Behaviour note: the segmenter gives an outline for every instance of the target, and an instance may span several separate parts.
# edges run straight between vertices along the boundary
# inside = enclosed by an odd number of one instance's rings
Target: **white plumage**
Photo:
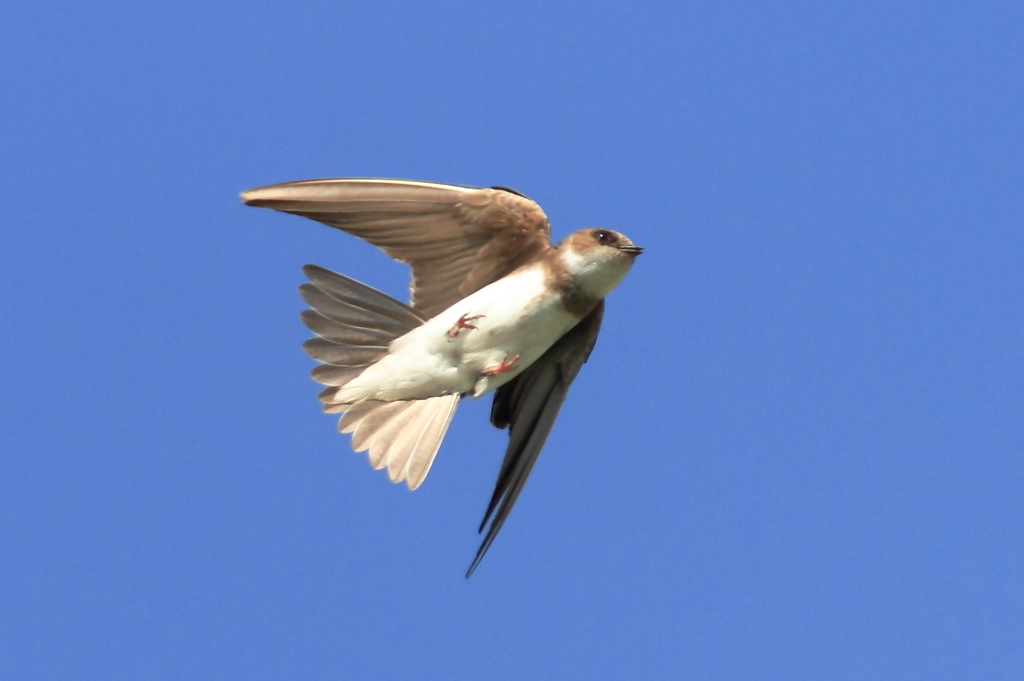
[[[506,383],[531,364],[579,320],[566,311],[557,293],[545,286],[544,272],[539,264],[519,271],[483,288],[391,343],[388,354],[347,384],[335,394],[334,400],[345,405],[367,400],[395,401],[465,393],[478,397]],[[464,329],[452,339],[448,334],[462,316],[473,316],[475,329]],[[491,376],[484,374],[485,370],[517,357],[515,367],[507,372]]]

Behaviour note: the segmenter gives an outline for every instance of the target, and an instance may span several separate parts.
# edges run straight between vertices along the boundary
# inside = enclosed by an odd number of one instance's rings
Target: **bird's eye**
[[[607,244],[612,240],[612,236],[609,232],[602,230],[598,230],[593,233],[594,238],[599,242],[603,244]]]

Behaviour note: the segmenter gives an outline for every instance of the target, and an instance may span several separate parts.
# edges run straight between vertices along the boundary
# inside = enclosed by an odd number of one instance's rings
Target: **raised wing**
[[[504,188],[486,189],[412,181],[375,179],[329,179],[292,182],[258,188],[241,193],[244,203],[308,217],[361,238],[381,248],[393,258],[412,266],[411,306],[430,318],[473,292],[502,277],[550,246],[550,223],[538,203]]]
[[[479,530],[487,532],[466,575],[467,579],[475,571],[509,515],[543,447],[572,383],[595,346],[604,312],[603,299],[595,309],[557,342],[540,358],[520,375],[496,391],[492,407],[491,422],[497,428],[510,428],[510,441],[497,480],[494,491]]]

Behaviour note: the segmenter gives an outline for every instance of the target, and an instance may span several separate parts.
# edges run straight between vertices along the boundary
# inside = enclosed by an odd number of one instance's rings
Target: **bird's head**
[[[623,234],[606,228],[591,228],[577,231],[558,244],[557,248],[569,274],[587,294],[596,298],[603,298],[621,282],[630,269],[635,259],[643,250]]]

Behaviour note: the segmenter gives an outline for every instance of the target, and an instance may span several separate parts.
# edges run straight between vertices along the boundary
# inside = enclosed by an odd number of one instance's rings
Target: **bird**
[[[408,305],[355,280],[314,264],[303,267],[308,280],[299,291],[310,307],[300,318],[315,335],[303,348],[318,363],[311,376],[325,387],[319,395],[325,413],[340,414],[339,431],[352,434],[352,449],[366,452],[374,469],[387,468],[390,479],[414,490],[424,482],[461,399],[494,393],[489,421],[498,429],[509,429],[509,441],[490,500],[477,532],[484,536],[465,577],[471,577],[504,525],[540,453],[573,381],[593,350],[603,320],[606,296],[620,284],[643,249],[618,231],[604,228],[582,229],[553,245],[549,220],[539,205],[518,191],[500,186],[485,188],[407,180],[346,178],[295,181],[256,188],[240,193],[244,204],[307,217],[365,240],[412,269],[411,298]]]

